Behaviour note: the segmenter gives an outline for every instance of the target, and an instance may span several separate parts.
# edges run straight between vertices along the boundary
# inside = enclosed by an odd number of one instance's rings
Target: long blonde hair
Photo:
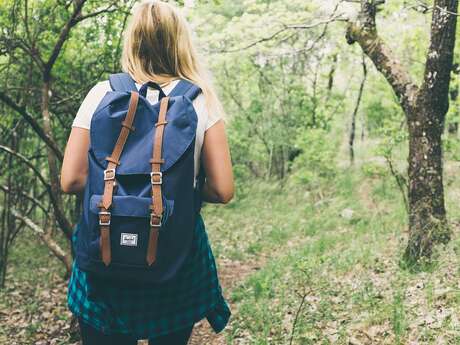
[[[193,45],[190,29],[186,20],[178,9],[167,3],[156,0],[147,0],[140,3],[135,7],[126,32],[125,31],[123,50],[121,59],[122,69],[129,74],[140,84],[150,81],[156,82],[160,85],[178,78],[186,79],[198,85],[202,90],[206,100],[208,111],[218,112],[218,115],[224,115],[223,108],[217,96],[211,80],[210,73],[204,66]]]

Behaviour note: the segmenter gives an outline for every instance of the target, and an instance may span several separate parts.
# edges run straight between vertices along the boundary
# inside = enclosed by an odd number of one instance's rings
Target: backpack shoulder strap
[[[182,95],[187,97],[191,100],[193,100],[203,91],[198,86],[187,80],[183,79],[181,79],[170,93],[168,96],[172,97],[177,96],[182,96]]]
[[[109,77],[109,82],[111,87],[113,91],[138,91],[134,81],[128,73],[117,73],[115,74],[111,74]]]

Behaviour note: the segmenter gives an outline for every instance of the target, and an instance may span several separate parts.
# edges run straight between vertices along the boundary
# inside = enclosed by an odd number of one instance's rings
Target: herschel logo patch
[[[137,234],[123,233],[121,233],[121,238],[120,245],[129,246],[137,246],[137,242],[138,236]]]

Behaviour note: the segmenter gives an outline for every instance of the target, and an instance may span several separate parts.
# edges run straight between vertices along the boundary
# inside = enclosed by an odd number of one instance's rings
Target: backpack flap
[[[155,125],[159,112],[159,103],[152,105],[143,97],[139,95],[139,102],[134,123],[135,130],[129,136],[120,159],[121,164],[117,168],[117,174],[150,174],[151,167],[149,162],[152,156],[152,142],[156,130]],[[165,162],[160,169],[164,172],[176,163],[195,139],[197,124],[197,117],[191,100],[185,97],[174,97],[170,101],[167,117],[167,125],[164,130],[163,158]],[[93,116],[91,124],[91,150],[98,162],[105,168],[107,164],[106,157],[110,156],[121,129],[121,124],[127,112],[127,101],[130,95],[126,93],[113,92],[106,96],[110,101],[105,101],[106,106],[101,106]],[[168,138],[175,138],[169,141]]]

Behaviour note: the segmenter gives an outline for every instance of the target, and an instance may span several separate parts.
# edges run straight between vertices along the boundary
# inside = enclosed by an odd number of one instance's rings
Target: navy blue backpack
[[[153,82],[145,83],[138,91],[133,79],[126,72],[110,75],[111,91],[106,93],[92,117],[90,132],[90,147],[88,153],[89,172],[84,194],[82,215],[75,248],[77,264],[80,269],[101,277],[125,281],[138,281],[152,283],[161,283],[173,278],[190,251],[197,213],[201,208],[200,182],[195,185],[194,166],[194,153],[197,118],[192,102],[202,90],[189,81],[180,80],[168,96]],[[159,102],[153,105],[145,98],[148,86],[159,90]]]

